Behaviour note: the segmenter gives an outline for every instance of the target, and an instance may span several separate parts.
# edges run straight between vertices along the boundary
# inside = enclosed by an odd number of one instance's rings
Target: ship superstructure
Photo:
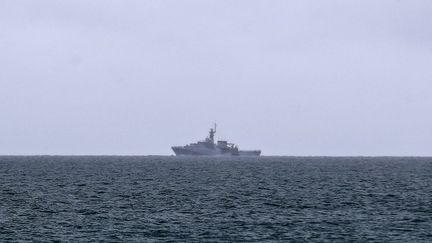
[[[238,146],[232,143],[226,142],[228,141],[220,140],[215,143],[214,136],[216,132],[216,123],[213,128],[210,129],[208,138],[207,136],[204,141],[200,141],[183,146],[173,146],[172,148],[174,152],[177,156],[182,155],[193,155],[216,156],[259,156],[262,152],[259,150],[239,150]]]

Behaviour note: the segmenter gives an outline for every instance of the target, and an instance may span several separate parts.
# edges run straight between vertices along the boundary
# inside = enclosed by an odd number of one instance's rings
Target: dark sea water
[[[378,158],[356,157],[350,158],[300,157],[222,158],[172,157],[114,157],[104,156],[73,157],[49,156],[27,157],[4,157],[0,158],[0,242],[11,241],[59,241],[166,242],[409,242],[432,242],[432,158]]]

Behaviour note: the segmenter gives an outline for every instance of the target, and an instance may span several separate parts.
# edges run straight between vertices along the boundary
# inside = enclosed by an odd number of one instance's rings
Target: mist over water
[[[326,242],[349,241],[394,242],[430,242],[432,238],[431,202],[432,198],[432,158],[387,157],[383,158],[359,157],[271,157],[249,158],[171,157],[156,156],[144,157],[110,157],[106,156],[74,157],[60,156],[8,157],[2,156],[0,162],[0,241],[16,240],[33,241],[164,241],[187,242],[220,241],[288,241]]]
[[[335,0],[270,1],[256,0],[183,0],[153,1],[59,0],[29,1],[1,0],[0,5],[0,114],[5,115],[0,123],[0,155],[151,155],[171,155],[170,146],[187,144],[204,138],[214,121],[221,125],[216,137],[238,144],[241,149],[261,149],[265,155],[432,156],[431,147],[432,116],[430,112],[432,101],[432,0],[367,0],[357,1]]]

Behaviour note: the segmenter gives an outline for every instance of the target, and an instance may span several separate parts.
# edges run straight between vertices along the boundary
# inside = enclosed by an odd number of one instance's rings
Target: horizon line
[[[163,154],[0,154],[0,157],[32,157],[55,156],[62,157],[60,156],[67,157],[81,157],[85,156],[92,157],[100,156],[109,157],[181,157],[198,157],[196,158],[205,157],[223,158],[240,157],[258,158],[261,157],[332,157],[336,158],[353,157],[400,157],[423,158],[432,158],[432,155],[275,155],[245,156],[214,156],[208,155],[210,156],[200,155],[185,155],[177,156],[174,154],[165,155]]]

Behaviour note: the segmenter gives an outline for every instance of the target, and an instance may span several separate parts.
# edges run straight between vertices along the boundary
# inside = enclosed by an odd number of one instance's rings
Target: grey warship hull
[[[172,149],[177,156],[234,156],[237,154],[229,152],[224,152],[217,149],[212,150],[210,149],[191,149],[183,147],[172,147]]]
[[[237,152],[226,151],[222,151],[217,149],[212,150],[210,149],[197,149],[199,150],[186,148],[183,146],[175,146],[171,148],[174,152],[176,156],[260,156],[261,152],[260,150],[241,150]]]
[[[175,146],[171,147],[174,152],[176,156],[260,156],[261,152],[260,150],[239,150],[236,144],[229,143],[226,141],[219,141],[216,143],[214,143],[214,135],[216,132],[216,125],[214,129],[210,129],[209,137],[208,137],[203,141],[201,141],[183,146]]]

